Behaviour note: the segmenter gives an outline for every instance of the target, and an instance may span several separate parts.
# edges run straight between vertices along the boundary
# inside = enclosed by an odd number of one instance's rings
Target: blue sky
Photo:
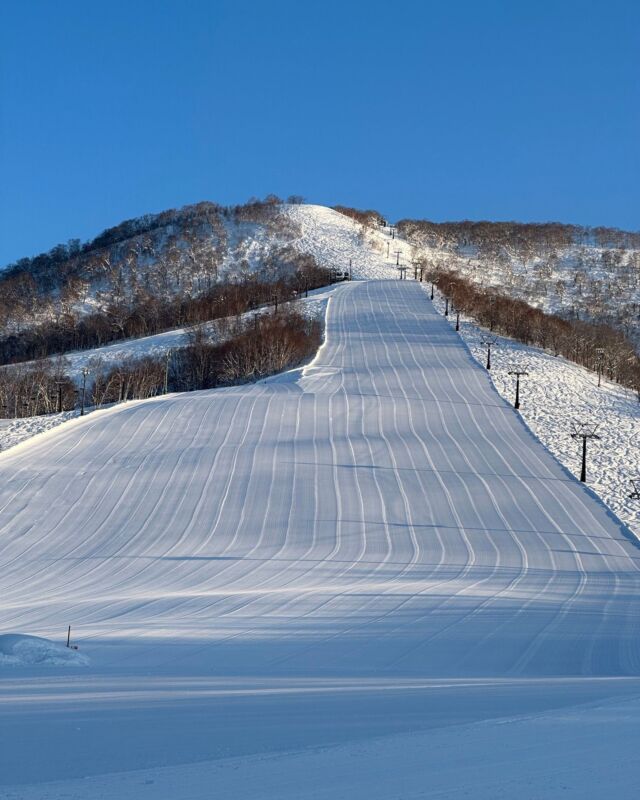
[[[86,239],[123,219],[205,199],[234,204],[254,195],[299,193],[314,202],[378,208],[391,218],[550,220],[640,229],[640,3],[631,0],[481,1],[430,0],[294,2],[290,0],[139,0],[99,2],[3,0],[0,13],[0,265],[75,237]]]

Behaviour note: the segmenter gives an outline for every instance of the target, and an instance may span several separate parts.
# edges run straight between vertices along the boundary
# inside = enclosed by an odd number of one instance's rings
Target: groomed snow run
[[[5,670],[0,678],[0,744],[0,798],[321,798],[603,797],[612,786],[616,798],[636,798],[640,785],[634,759],[640,731],[640,551],[633,536],[594,495],[577,482],[536,440],[414,281],[365,281],[341,285],[329,301],[325,343],[313,363],[289,380],[129,403],[75,421],[0,455],[0,586],[2,630],[28,632],[58,640],[69,623],[91,667],[62,674],[47,666]]]

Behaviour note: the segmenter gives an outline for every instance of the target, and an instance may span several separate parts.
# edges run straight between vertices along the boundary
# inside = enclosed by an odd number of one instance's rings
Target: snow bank
[[[61,666],[85,666],[89,664],[89,659],[76,650],[44,638],[20,634],[5,634],[0,636],[0,666],[23,666],[38,665]]]
[[[75,417],[79,416],[79,409],[71,411],[47,415],[14,419],[6,419],[0,420],[0,452],[4,451],[29,439],[38,434],[44,433]]]

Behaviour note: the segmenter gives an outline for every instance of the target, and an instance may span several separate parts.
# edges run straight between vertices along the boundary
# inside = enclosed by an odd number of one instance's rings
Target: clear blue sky
[[[85,239],[122,219],[205,199],[234,204],[254,195],[299,193],[313,202],[378,208],[392,218],[557,220],[640,229],[640,3],[635,0],[457,0],[341,0],[107,0],[2,0],[0,7],[0,265],[74,237]]]

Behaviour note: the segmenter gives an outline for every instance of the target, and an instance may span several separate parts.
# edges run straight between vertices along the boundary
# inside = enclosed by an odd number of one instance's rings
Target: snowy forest
[[[640,232],[626,232],[614,228],[596,227],[592,228],[558,223],[470,222],[435,223],[423,220],[402,220],[397,224],[399,234],[415,245],[418,251],[427,255],[433,267],[454,272],[482,289],[496,290],[538,308],[564,317],[612,325],[640,345]]]

